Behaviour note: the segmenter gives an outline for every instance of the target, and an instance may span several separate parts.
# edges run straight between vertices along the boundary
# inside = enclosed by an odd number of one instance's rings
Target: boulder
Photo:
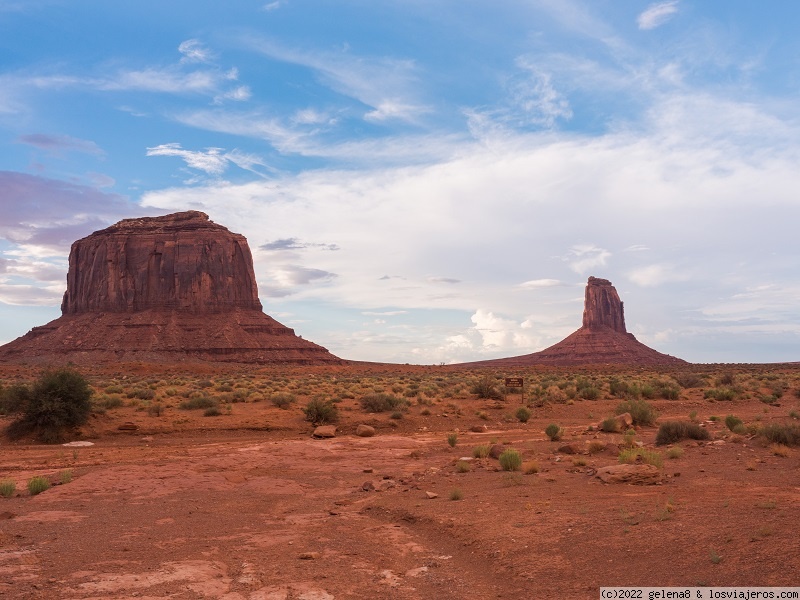
[[[641,485],[650,485],[660,483],[663,478],[658,468],[653,465],[647,464],[619,464],[598,468],[596,476],[606,483],[623,483]]]
[[[507,447],[502,444],[493,444],[489,450],[489,456],[495,459],[499,459],[500,455],[505,451]]]
[[[336,436],[336,426],[332,425],[323,425],[316,427],[312,435],[315,438],[332,438]]]
[[[359,424],[356,429],[355,436],[364,437],[373,437],[376,432],[375,428],[368,425],[363,424]]]
[[[559,453],[572,455],[573,454],[580,454],[583,450],[583,446],[576,442],[569,442],[571,443],[564,444],[557,449]]]

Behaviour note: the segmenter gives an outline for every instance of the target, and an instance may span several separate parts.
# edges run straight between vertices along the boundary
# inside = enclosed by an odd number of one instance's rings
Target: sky
[[[627,327],[644,344],[695,363],[800,361],[800,3],[779,1],[631,0],[281,0],[200,1],[0,0],[0,344],[60,316],[71,242],[125,218],[196,210],[249,239],[263,310],[301,335],[348,359],[425,364],[461,362],[527,354],[556,343],[581,325],[585,282],[590,275],[611,280],[624,302]]]

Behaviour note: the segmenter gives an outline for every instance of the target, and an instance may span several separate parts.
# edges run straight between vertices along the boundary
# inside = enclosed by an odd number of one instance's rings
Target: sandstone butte
[[[540,365],[565,366],[588,364],[626,364],[635,365],[688,364],[683,360],[657,351],[640,342],[626,330],[623,304],[616,290],[609,280],[589,277],[585,292],[585,300],[582,326],[562,341],[541,351],[521,356],[469,363],[476,366],[517,366]]]
[[[121,360],[153,362],[206,360],[256,363],[339,364],[344,362],[322,347],[297,336],[294,332],[263,312],[258,296],[251,252],[245,237],[211,221],[206,214],[194,210],[157,217],[126,219],[74,242],[70,250],[67,286],[61,307],[63,316],[1,347],[0,360],[42,362],[67,360],[80,364]]]

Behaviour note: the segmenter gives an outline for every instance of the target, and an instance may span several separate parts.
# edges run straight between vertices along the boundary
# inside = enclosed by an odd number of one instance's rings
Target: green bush
[[[621,403],[616,407],[615,412],[618,415],[625,413],[629,413],[633,420],[633,425],[643,425],[647,426],[655,424],[658,414],[652,406],[646,400],[632,398]]]
[[[517,450],[508,447],[499,457],[500,465],[504,471],[516,471],[520,470],[522,464],[522,460],[521,456]]]
[[[516,417],[520,422],[525,423],[530,419],[531,415],[531,411],[523,406],[518,408],[515,414]]]
[[[338,419],[338,411],[334,403],[329,400],[325,400],[320,398],[314,398],[308,402],[304,410],[305,416],[305,420],[310,422],[316,425],[324,423],[335,423]]]
[[[16,385],[6,391],[6,407],[10,412],[19,416],[9,427],[9,433],[13,438],[31,433],[37,436],[40,441],[47,443],[54,443],[62,441],[66,431],[84,424],[88,419],[92,409],[91,400],[92,391],[86,379],[76,371],[68,368],[61,368],[44,372],[32,386]]]
[[[109,409],[118,408],[123,406],[123,400],[118,396],[110,396],[103,394],[100,397],[96,398],[94,403],[96,406],[106,410]]]
[[[708,431],[696,423],[677,421],[670,421],[661,424],[656,435],[656,445],[663,445],[673,443],[683,439],[706,440],[710,439],[710,435]]]
[[[451,448],[456,446],[458,441],[458,437],[457,433],[451,433],[447,435],[447,440],[448,444]]]
[[[495,379],[488,375],[481,377],[477,382],[473,383],[472,392],[482,399],[502,399],[503,397],[502,393],[497,388],[497,383]]]
[[[561,436],[561,429],[559,425],[552,423],[546,427],[544,431],[545,433],[551,441],[558,441]]]
[[[796,446],[800,445],[800,426],[796,424],[770,424],[763,427],[758,433],[770,443],[781,444],[788,446]]]
[[[725,388],[709,389],[704,392],[704,398],[722,401],[733,401],[738,395],[738,393],[735,389],[724,387]]]
[[[374,393],[363,396],[360,401],[361,406],[366,412],[377,413],[400,410],[408,405],[408,401],[390,394],[382,393]]]
[[[490,446],[487,444],[483,444],[477,446],[473,448],[472,453],[473,458],[486,458],[489,454],[490,450]]]
[[[694,373],[681,373],[673,376],[680,387],[685,388],[698,388],[703,387],[706,383],[702,376]]]
[[[725,424],[729,430],[734,431],[737,426],[743,425],[743,421],[739,418],[733,415],[727,415],[725,418]]]
[[[45,491],[51,487],[50,481],[46,478],[41,476],[35,476],[29,480],[27,484],[27,487],[31,495],[36,495]]]
[[[619,432],[620,428],[619,423],[617,419],[613,417],[609,417],[601,422],[599,429],[604,432],[610,433],[614,433]]]
[[[283,409],[288,409],[292,404],[296,402],[296,395],[286,392],[275,392],[270,395],[270,400],[274,406]]]
[[[211,406],[205,409],[203,416],[209,417],[214,416],[220,416],[222,413],[219,407],[215,405],[216,406]]]
[[[660,453],[644,448],[640,448],[629,448],[621,451],[618,457],[618,461],[621,463],[634,464],[632,463],[642,462],[646,464],[650,464],[655,466],[661,468],[663,464],[663,459]]]
[[[600,391],[597,387],[593,386],[587,386],[589,387],[584,387],[578,390],[578,396],[583,399],[588,400],[597,400],[600,396]]]
[[[130,391],[126,394],[127,398],[131,399],[150,400],[156,397],[155,391],[149,388],[137,388]]]
[[[212,397],[206,396],[198,396],[181,402],[178,407],[183,410],[206,409],[218,406],[218,401]]]
[[[10,480],[4,480],[0,482],[0,496],[7,498],[12,497],[16,490],[16,485],[14,481]]]

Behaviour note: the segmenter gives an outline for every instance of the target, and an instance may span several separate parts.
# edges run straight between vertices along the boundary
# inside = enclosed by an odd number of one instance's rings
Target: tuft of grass
[[[661,468],[663,464],[663,459],[660,453],[644,448],[630,448],[621,451],[618,457],[619,462],[630,464],[641,462]]]
[[[294,394],[287,392],[276,392],[271,394],[269,398],[271,403],[278,408],[286,410],[293,404],[296,402],[296,397]]]
[[[157,402],[152,404],[147,408],[147,412],[149,416],[154,416],[158,417],[162,415],[165,407],[159,402]]]
[[[730,431],[734,432],[737,426],[743,426],[743,421],[739,418],[730,414],[725,417],[725,425]]]
[[[764,426],[759,432],[762,437],[767,441],[771,443],[780,444],[787,446],[796,446],[800,445],[800,425],[794,424],[780,424],[775,423]]]
[[[709,432],[696,423],[677,421],[668,421],[660,425],[656,437],[656,445],[663,445],[675,443],[683,439],[708,440],[710,436]]]
[[[785,457],[783,458],[790,456],[791,452],[788,446],[781,444],[778,443],[770,445],[770,449],[771,453],[776,456]]]
[[[66,469],[61,471],[60,476],[60,480],[61,484],[66,484],[71,482],[73,477],[72,470],[70,469]]]
[[[16,485],[14,481],[10,480],[2,480],[0,483],[0,496],[7,498],[12,497],[16,490]]]
[[[208,417],[219,416],[223,414],[219,407],[215,405],[216,406],[211,406],[205,409],[202,416]]]
[[[602,421],[599,427],[600,431],[610,433],[614,433],[619,432],[620,427],[617,419],[613,417],[609,417]]]
[[[475,446],[472,451],[472,456],[475,458],[486,458],[489,454],[490,446],[486,444]]]
[[[722,560],[722,558],[712,547],[709,552],[710,559],[713,564],[719,564]]]
[[[447,436],[447,442],[450,447],[453,448],[457,445],[458,439],[458,434],[456,433],[449,433]]]
[[[463,498],[463,493],[459,488],[455,488],[451,491],[449,496],[450,500],[455,501],[462,500]]]
[[[519,471],[522,465],[522,460],[521,456],[517,450],[508,447],[499,457],[500,467],[505,471]]]
[[[589,454],[595,454],[604,451],[606,446],[605,443],[599,440],[591,440],[587,446],[587,450]]]
[[[28,481],[27,486],[28,490],[32,496],[37,495],[49,489],[51,486],[49,479],[41,476],[34,476]]]
[[[677,459],[683,456],[684,452],[683,448],[679,446],[675,446],[670,448],[666,452],[666,457],[670,459]]]
[[[583,457],[577,456],[579,457],[573,457],[572,462],[575,467],[581,467],[586,466],[587,462],[585,458]]]
[[[550,423],[544,430],[545,433],[551,441],[557,441],[561,438],[562,430],[560,426],[554,423]]]
[[[460,473],[466,473],[471,471],[471,467],[469,463],[468,462],[459,460],[456,464],[456,471]]]

